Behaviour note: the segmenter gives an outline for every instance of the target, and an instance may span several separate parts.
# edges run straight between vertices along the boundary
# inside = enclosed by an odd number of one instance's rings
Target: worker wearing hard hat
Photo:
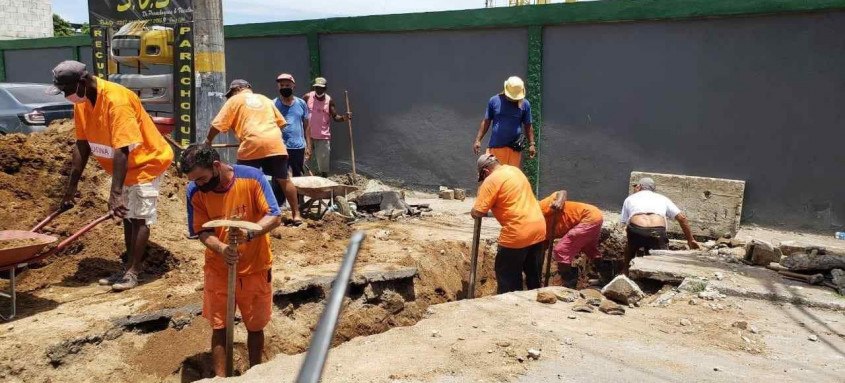
[[[536,154],[536,149],[534,133],[532,128],[531,105],[525,98],[525,87],[522,79],[516,76],[512,76],[505,81],[504,88],[502,92],[490,98],[473,146],[473,150],[476,155],[480,154],[481,141],[492,125],[492,131],[487,148],[487,153],[493,154],[501,163],[517,167],[521,167],[521,152],[526,149],[532,159]]]

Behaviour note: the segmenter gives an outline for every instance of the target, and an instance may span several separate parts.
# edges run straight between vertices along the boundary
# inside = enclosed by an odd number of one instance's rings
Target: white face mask
[[[81,97],[77,95],[79,88],[80,84],[79,83],[75,92],[65,97],[68,101],[74,104],[79,104],[84,102],[85,101],[85,97],[83,96]]]

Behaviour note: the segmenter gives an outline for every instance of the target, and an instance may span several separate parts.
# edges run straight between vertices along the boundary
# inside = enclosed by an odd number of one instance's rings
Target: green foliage
[[[75,29],[73,25],[69,22],[57,14],[53,14],[53,19],[54,37],[60,37],[73,36],[82,34],[86,35],[90,33],[90,27],[88,23],[83,23],[80,30]]]

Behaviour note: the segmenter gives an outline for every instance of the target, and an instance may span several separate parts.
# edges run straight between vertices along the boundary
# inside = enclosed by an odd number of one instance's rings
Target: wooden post
[[[356,163],[355,159],[354,144],[353,137],[352,124],[351,119],[347,119],[349,131],[350,146],[351,152],[352,169],[354,178],[357,179]],[[350,102],[349,103],[348,91],[345,90],[344,93],[345,94],[346,108],[347,113],[351,113]]]

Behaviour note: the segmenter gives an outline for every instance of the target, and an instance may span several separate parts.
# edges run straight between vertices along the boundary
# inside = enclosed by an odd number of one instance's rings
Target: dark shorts
[[[665,227],[644,227],[629,223],[626,230],[628,245],[628,251],[632,253],[631,256],[636,255],[639,249],[644,249],[644,254],[653,249],[668,249],[668,237]]]
[[[499,246],[494,264],[494,267],[497,280],[497,293],[501,294],[509,292],[523,290],[523,283],[530,289],[535,289],[541,287],[540,282],[540,278],[543,261],[543,242],[523,248],[516,249]]]
[[[292,173],[293,177],[299,177],[304,175],[305,148],[301,149],[287,149],[289,157],[288,158],[288,165]]]
[[[263,174],[270,176],[275,179],[288,179],[288,156],[279,155],[277,156],[271,156],[259,159],[251,160],[238,160],[237,164],[256,168],[262,170]]]

